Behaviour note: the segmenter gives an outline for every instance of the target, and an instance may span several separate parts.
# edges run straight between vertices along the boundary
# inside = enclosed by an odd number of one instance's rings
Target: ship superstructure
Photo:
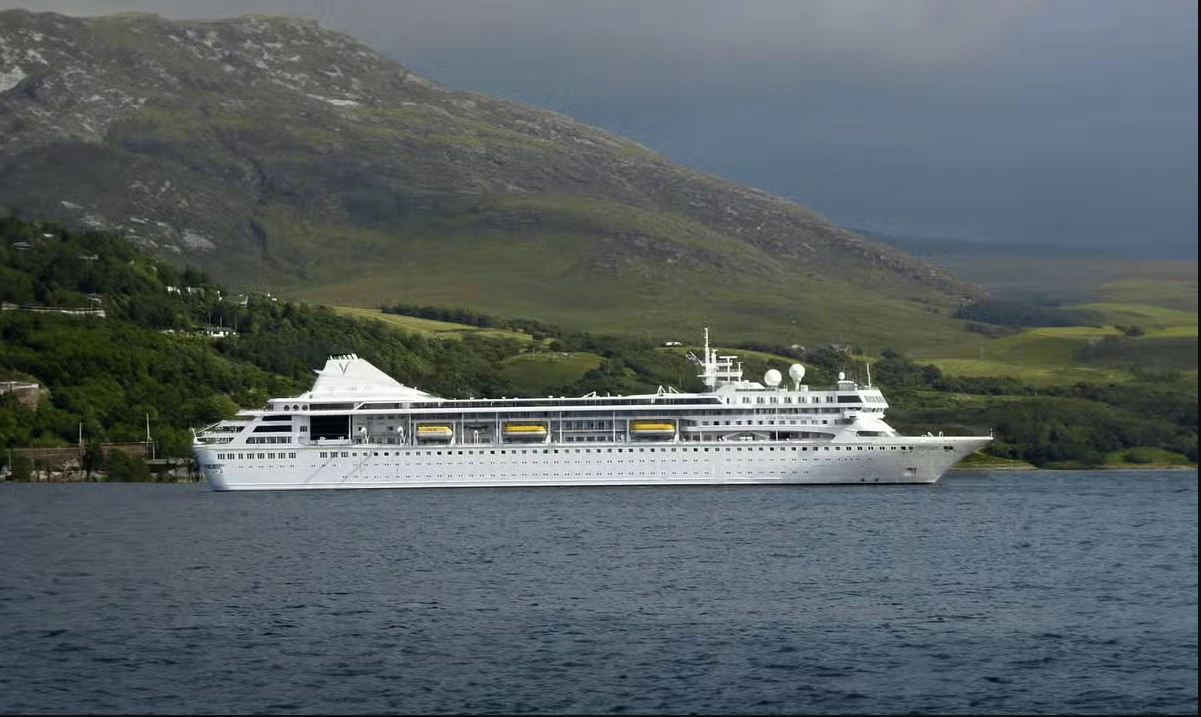
[[[702,357],[690,354],[705,390],[689,394],[669,388],[643,395],[522,398],[445,399],[402,384],[355,354],[330,357],[310,390],[296,397],[270,399],[263,410],[248,410],[197,432],[194,448],[202,473],[215,490],[618,485],[933,483],[964,456],[990,442],[991,436],[901,436],[884,421],[887,402],[878,387],[859,385],[841,374],[833,387],[813,388],[804,383],[805,366],[793,363],[784,382],[781,372],[769,369],[761,382],[746,380],[736,356],[722,355],[710,347],[707,328]]]

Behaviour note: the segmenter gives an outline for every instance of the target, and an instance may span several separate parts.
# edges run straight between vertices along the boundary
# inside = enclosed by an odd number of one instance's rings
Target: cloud
[[[360,0],[354,2],[323,0],[74,0],[0,1],[0,6],[16,6],[81,15],[99,15],[131,10],[155,12],[171,17],[203,18],[226,17],[251,12],[310,16],[326,25],[396,50],[403,59],[406,46],[426,51],[436,43],[450,43],[457,47],[496,48],[583,52],[660,62],[707,64],[715,62],[792,61],[809,58],[887,66],[927,66],[957,61],[981,53],[1044,0],[1011,0],[979,2],[956,0],[691,0]]]
[[[451,89],[473,90],[545,106],[631,137],[683,163],[795,199],[838,221],[917,235],[1084,244],[1135,248],[1144,254],[1197,256],[1197,2],[1193,0],[279,0],[0,0],[5,5],[92,15],[134,10],[181,18],[220,18],[251,12],[315,17],[326,27],[345,32]]]

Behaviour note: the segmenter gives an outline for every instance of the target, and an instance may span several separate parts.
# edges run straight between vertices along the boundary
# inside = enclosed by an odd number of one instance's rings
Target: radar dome
[[[764,383],[770,387],[777,387],[781,383],[782,377],[781,373],[775,369],[769,369],[764,376]]]
[[[846,379],[846,375],[845,372],[840,371],[838,374],[838,381],[842,381]]]
[[[801,364],[797,363],[791,365],[789,369],[789,375],[792,380],[799,382],[804,378],[806,371],[805,367]]]

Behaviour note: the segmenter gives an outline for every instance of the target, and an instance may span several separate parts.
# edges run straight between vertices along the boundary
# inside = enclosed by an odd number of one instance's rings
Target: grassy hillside
[[[991,337],[980,334],[966,334],[941,346],[916,349],[913,354],[951,374],[967,376],[1009,376],[1038,382],[1069,383],[1080,381],[1126,381],[1141,373],[1173,372],[1196,379],[1198,347],[1197,289],[1184,282],[1138,280],[1132,283],[1120,283],[1118,292],[1145,302],[1158,301],[1162,304],[1097,301],[1063,307],[1100,316],[1099,325],[1026,327],[1008,335]],[[1106,283],[1092,289],[1099,294],[1114,290],[1112,284]],[[1194,306],[1191,311],[1180,307]]]
[[[362,319],[376,320],[400,330],[441,339],[458,339],[468,335],[509,339],[533,343],[535,339],[527,333],[497,329],[482,328],[470,325],[383,312],[377,309],[343,306],[332,306],[331,308],[340,315]]]
[[[948,318],[961,298],[979,293],[936,266],[846,231],[794,202],[682,167],[626,139],[552,112],[474,93],[448,91],[352,39],[306,20],[257,16],[211,21],[177,21],[146,14],[85,18],[3,10],[0,15],[0,59],[23,68],[19,86],[0,95],[0,198],[25,215],[120,231],[162,258],[203,267],[228,286],[334,305],[375,306],[400,302],[453,306],[562,324],[575,330],[643,336],[695,335],[707,324],[728,341],[771,340],[780,342],[933,345],[952,340],[961,326]]]

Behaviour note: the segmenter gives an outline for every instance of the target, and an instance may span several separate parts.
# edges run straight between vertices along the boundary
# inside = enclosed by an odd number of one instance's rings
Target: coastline
[[[995,462],[978,461],[958,464],[946,472],[959,472],[1062,471],[1091,471],[1100,470],[1123,471],[1162,471],[1166,470],[1197,471],[1199,466],[1175,464],[1112,464],[1093,466],[1057,466],[1039,467],[1025,462],[999,460]],[[110,483],[114,484],[135,482],[169,484],[193,484],[203,481],[198,476],[190,474],[176,474],[144,481],[132,481],[110,480],[105,474],[94,473],[89,480],[83,472],[71,471],[34,472],[31,481],[13,481],[9,475],[0,475],[0,484],[9,483]]]

